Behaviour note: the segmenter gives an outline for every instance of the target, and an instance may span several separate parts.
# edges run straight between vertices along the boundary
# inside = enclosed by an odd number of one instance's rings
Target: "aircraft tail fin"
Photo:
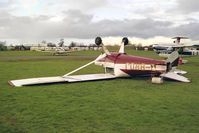
[[[173,51],[175,52],[172,52],[166,61],[167,65],[167,72],[160,75],[162,77],[175,80],[182,82],[189,82],[191,81],[187,78],[181,75],[186,74],[186,71],[184,71],[176,69],[176,65],[177,67],[179,63],[179,55],[177,51]]]
[[[173,67],[178,66],[179,56],[178,52],[177,51],[173,51],[175,52],[172,52],[166,61],[167,63],[171,65],[171,67]]]

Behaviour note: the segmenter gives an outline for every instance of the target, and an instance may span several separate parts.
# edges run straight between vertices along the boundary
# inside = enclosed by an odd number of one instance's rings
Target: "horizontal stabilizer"
[[[18,87],[23,86],[33,85],[44,84],[58,83],[69,82],[69,83],[72,82],[80,82],[87,81],[100,80],[111,79],[115,78],[115,76],[111,74],[89,74],[85,75],[79,75],[67,76],[63,77],[61,76],[53,77],[49,77],[33,78],[17,80],[13,80],[9,81],[9,83],[10,85]]]
[[[179,75],[174,72],[170,72],[162,74],[159,76],[166,78],[178,81],[183,82],[189,82],[191,81],[187,78],[183,76]]]
[[[174,37],[171,39],[188,39],[188,37],[178,36]]]
[[[186,74],[188,72],[181,70],[177,69],[176,68],[173,72],[177,74],[182,75]]]

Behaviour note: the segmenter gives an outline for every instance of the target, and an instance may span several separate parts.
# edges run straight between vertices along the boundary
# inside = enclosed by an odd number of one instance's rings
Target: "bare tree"
[[[63,47],[64,45],[64,39],[60,39],[60,42],[58,44],[59,47]]]
[[[55,44],[51,42],[47,43],[47,46],[50,47],[56,47],[56,44]]]
[[[69,46],[69,48],[74,47],[76,47],[77,44],[76,43],[72,41]]]
[[[6,40],[5,42],[0,42],[0,51],[4,51],[7,50],[6,44]]]
[[[48,41],[44,40],[40,43],[46,44],[47,42]]]

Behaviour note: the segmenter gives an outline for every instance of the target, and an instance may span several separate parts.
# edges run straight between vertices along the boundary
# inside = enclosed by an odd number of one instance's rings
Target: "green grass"
[[[3,57],[7,56],[5,57],[16,56],[36,56],[43,55],[41,56],[45,55],[49,55],[49,53],[45,52],[30,51],[0,51],[0,57]]]
[[[59,132],[57,133],[73,132],[77,133],[84,132],[96,132],[119,133],[123,132],[130,133],[141,133],[145,132],[150,133],[163,132],[168,133],[199,133],[199,84],[198,80],[199,74],[199,57],[195,57],[187,58],[188,64],[179,66],[182,69],[188,71],[187,77],[191,78],[192,83],[182,83],[170,81],[166,81],[161,85],[151,84],[150,79],[120,79],[105,81],[88,82],[69,84],[60,84],[36,86],[31,86],[16,88],[9,86],[7,80],[35,77],[62,75],[94,59],[100,52],[94,51],[81,51],[65,56],[51,57],[43,59],[43,53],[23,52],[0,52],[0,132],[5,133],[50,133]],[[127,53],[149,57],[160,58],[153,52],[127,50]],[[92,73],[103,72],[102,68],[92,65],[78,73]],[[17,56],[23,57],[11,60]],[[24,58],[25,57],[32,57],[33,56],[36,58]]]

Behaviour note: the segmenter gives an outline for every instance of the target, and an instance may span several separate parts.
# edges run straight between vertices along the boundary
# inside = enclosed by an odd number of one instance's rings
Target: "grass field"
[[[107,133],[157,133],[161,132],[168,133],[199,133],[199,56],[187,58],[188,64],[178,67],[189,72],[185,76],[188,77],[193,81],[190,83],[184,83],[169,81],[165,81],[163,85],[151,84],[151,79],[120,79],[105,81],[88,82],[69,84],[61,84],[34,86],[30,86],[17,88],[8,85],[7,80],[35,77],[54,76],[62,75],[94,59],[101,52],[91,51],[83,51],[71,53],[67,56],[60,56],[52,57],[49,53],[29,52],[0,52],[0,133],[63,133],[67,132],[84,133],[96,133],[100,132]],[[128,54],[141,55],[148,57],[160,58],[153,52],[127,50]],[[94,73],[103,72],[102,68],[92,65],[78,73]]]

